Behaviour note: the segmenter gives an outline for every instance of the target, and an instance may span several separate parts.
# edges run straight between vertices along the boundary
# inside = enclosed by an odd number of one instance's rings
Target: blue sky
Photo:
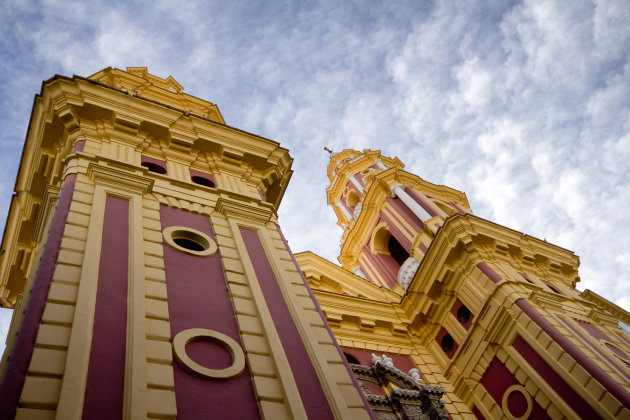
[[[580,289],[589,288],[628,309],[630,305],[630,183],[630,4],[626,1],[527,1],[351,2],[328,1],[314,2],[109,2],[3,0],[0,18],[0,102],[0,228],[4,225],[34,94],[40,91],[41,81],[56,74],[88,76],[105,67],[146,66],[153,75],[174,77],[188,93],[217,103],[228,124],[279,141],[294,156],[294,176],[280,208],[280,223],[294,251],[310,250],[335,261],[341,232],[325,199],[327,155],[322,147],[381,149],[384,155],[400,157],[410,171],[433,183],[444,184],[466,192],[475,214],[575,251],[582,258]],[[0,311],[5,327],[11,312]]]

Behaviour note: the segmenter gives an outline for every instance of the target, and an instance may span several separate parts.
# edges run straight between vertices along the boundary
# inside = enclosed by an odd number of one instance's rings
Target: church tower
[[[0,303],[16,309],[1,364],[0,419],[165,418],[367,419],[373,415],[277,225],[276,211],[292,173],[289,152],[273,141],[226,125],[217,106],[187,94],[173,78],[160,79],[141,67],[124,70],[107,68],[87,78],[56,76],[44,82],[35,100],[0,255]]]
[[[327,191],[328,203],[333,207],[343,230],[339,259],[341,268],[309,252],[295,255],[337,339],[359,380],[377,417],[400,416],[423,412],[422,395],[441,395],[446,412],[453,418],[489,419],[630,418],[630,338],[619,326],[630,323],[629,313],[590,291],[577,292],[579,260],[572,252],[473,215],[464,193],[431,183],[404,170],[402,162],[371,150],[346,150],[332,155],[327,172],[331,183]]]

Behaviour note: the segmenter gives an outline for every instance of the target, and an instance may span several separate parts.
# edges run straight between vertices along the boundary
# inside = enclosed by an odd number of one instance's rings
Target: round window
[[[447,354],[451,352],[452,351],[454,347],[454,342],[455,344],[453,337],[449,334],[445,334],[447,335],[444,335],[441,341],[441,347],[443,351]]]
[[[462,305],[457,311],[457,318],[459,322],[463,325],[467,324],[471,317],[471,313],[469,309],[466,306]]]
[[[209,256],[215,253],[217,249],[215,241],[206,234],[197,230],[180,226],[172,226],[163,230],[163,237],[167,244],[178,251],[189,254],[199,256]]]

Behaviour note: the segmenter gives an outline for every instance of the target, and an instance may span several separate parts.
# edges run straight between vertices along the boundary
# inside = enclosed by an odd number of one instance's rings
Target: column
[[[406,206],[420,219],[423,223],[432,218],[415,200],[404,191],[404,186],[401,184],[397,184],[391,187],[391,189],[393,194],[401,199]]]

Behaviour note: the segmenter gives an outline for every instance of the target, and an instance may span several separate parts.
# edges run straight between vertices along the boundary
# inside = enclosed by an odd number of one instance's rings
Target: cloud
[[[280,141],[295,159],[293,178],[280,209],[280,223],[294,251],[311,250],[335,261],[340,234],[333,211],[325,205],[327,155],[322,147],[382,149],[384,155],[401,157],[407,169],[429,181],[466,191],[475,214],[574,250],[582,257],[581,288],[590,288],[627,306],[630,302],[630,254],[624,241],[630,234],[627,205],[630,200],[630,44],[630,10],[624,0],[563,2],[559,1],[470,2],[454,1],[395,3],[366,7],[350,2],[323,1],[313,5],[288,2],[187,2],[174,7],[171,2],[71,2],[48,1],[37,3],[6,1],[0,19],[0,96],[3,108],[0,148],[0,226],[4,222],[34,94],[42,81],[57,73],[89,75],[105,67],[147,66],[151,73],[164,77],[172,74],[189,93],[218,104],[228,124]]]

